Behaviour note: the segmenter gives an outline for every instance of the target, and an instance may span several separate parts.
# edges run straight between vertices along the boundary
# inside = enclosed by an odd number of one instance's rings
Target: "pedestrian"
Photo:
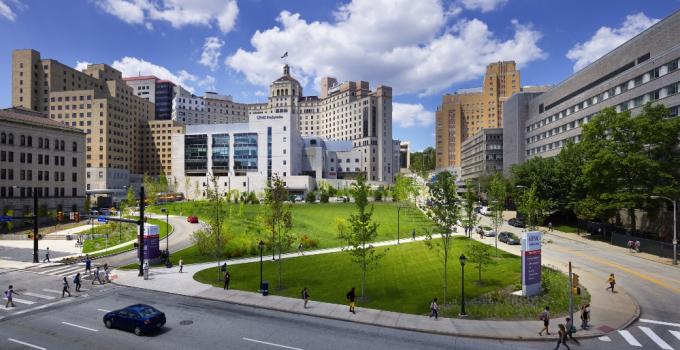
[[[303,252],[303,246],[302,242],[300,242],[297,248],[298,255],[304,255]]]
[[[550,317],[549,307],[547,306],[546,305],[544,310],[541,314],[539,318],[543,323],[543,327],[539,333],[539,336],[542,336],[544,331],[545,331],[547,335],[550,335],[549,329]]]
[[[104,283],[110,283],[110,270],[107,263],[106,265],[105,263],[104,268]]]
[[[566,342],[567,338],[567,333],[564,324],[559,324],[558,327],[559,328],[558,333],[558,341],[555,350],[559,350],[560,345],[564,345],[568,350],[571,350],[570,349]]]
[[[356,298],[355,287],[352,287],[350,291],[346,294],[346,297],[349,302],[349,312],[356,314],[355,309],[355,300]]]
[[[76,288],[75,289],[76,292],[80,292],[81,284],[81,276],[79,271],[74,278],[73,281],[73,282]]]
[[[629,252],[633,252],[634,246],[634,242],[631,240],[630,240],[627,242],[627,246],[629,250]]]
[[[570,317],[567,317],[565,327],[566,331],[565,342],[567,337],[573,341],[578,345],[580,345],[579,341],[574,338],[573,335],[575,331],[576,333],[576,329]]]
[[[416,231],[415,227],[412,231],[412,240],[415,240],[416,238]]]
[[[228,290],[230,281],[230,273],[227,271],[225,271],[224,278],[224,286],[223,288],[224,290]]]
[[[45,257],[43,261],[43,263],[46,262],[50,262],[50,256],[49,258],[50,252],[49,247],[47,247],[46,250]]]
[[[553,226],[552,222],[549,222],[548,225],[549,231],[552,232],[553,230]]]
[[[97,266],[94,272],[94,276],[92,280],[92,283],[94,286],[94,282],[97,281],[98,281],[100,285],[103,284],[100,278],[100,268],[101,267]]]
[[[581,328],[585,330],[587,330],[589,327],[588,323],[590,318],[590,311],[589,304],[584,304],[581,308]]]
[[[182,257],[180,257],[179,262],[179,273],[182,273],[183,271],[184,262]]]
[[[63,277],[63,283],[62,281],[63,286],[62,293],[62,299],[65,295],[65,293],[69,293],[68,294],[70,298],[71,294],[69,290],[69,285],[67,280],[66,277]]]
[[[614,287],[616,283],[614,274],[612,273],[611,273],[607,281],[607,282],[609,285],[610,286],[605,289],[607,290],[611,289],[612,293],[614,293]]]
[[[302,297],[304,301],[303,308],[307,309],[307,305],[310,297],[307,287],[305,287],[302,292]]]
[[[19,293],[16,293],[13,289],[13,285],[9,285],[8,290],[5,291],[5,298],[7,299],[6,306],[4,307],[8,308],[11,304],[12,307],[16,307],[14,303],[13,302],[13,295],[15,294],[19,295]]]
[[[641,244],[639,240],[636,240],[634,244],[635,251],[638,253],[640,252],[640,246]]]
[[[439,319],[438,318],[438,306],[437,299],[435,296],[432,301],[430,305],[431,315],[430,313],[430,318],[435,317],[435,320]]]
[[[92,261],[89,256],[90,255],[86,255],[85,262],[85,271],[88,275],[89,277],[92,273],[91,268]]]

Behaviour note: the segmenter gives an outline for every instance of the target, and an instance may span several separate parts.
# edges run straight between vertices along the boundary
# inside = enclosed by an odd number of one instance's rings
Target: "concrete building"
[[[132,182],[140,182],[144,169],[141,155],[146,151],[142,148],[141,131],[148,120],[153,120],[155,115],[155,107],[153,103],[137,96],[132,88],[125,83],[120,72],[105,64],[92,64],[81,72],[52,59],[41,59],[39,52],[30,49],[13,51],[12,64],[12,105],[45,113],[51,119],[63,124],[81,129],[86,133],[85,157],[86,169],[86,188],[93,193],[109,193],[113,191],[121,191]]]
[[[461,179],[466,180],[470,179],[473,180],[487,175],[491,175],[497,172],[501,172],[503,168],[503,128],[493,128],[491,129],[482,129],[464,142],[461,147]]]
[[[482,88],[461,90],[453,94],[447,94],[443,96],[441,105],[437,107],[436,116],[435,134],[436,168],[461,168],[461,146],[464,141],[484,128],[499,128],[503,126],[503,103],[511,96],[521,90],[520,72],[516,68],[515,61],[505,61],[489,64],[487,67]]]
[[[507,172],[512,166],[532,157],[553,157],[569,142],[579,142],[581,133],[581,126],[591,120],[593,116],[606,107],[614,107],[618,112],[629,111],[635,116],[647,102],[662,104],[671,109],[671,115],[677,115],[680,104],[680,71],[678,67],[680,59],[680,12],[675,12],[550,89],[541,94],[517,94],[505,103],[504,126],[504,168]]]
[[[136,95],[147,100],[155,105],[155,120],[170,120],[172,112],[175,89],[175,84],[168,80],[162,80],[154,76],[141,76],[137,77],[127,77],[123,79],[133,90]]]
[[[399,154],[399,167],[402,169],[406,169],[410,168],[410,156],[411,150],[409,141],[400,141]]]
[[[14,216],[32,215],[33,205],[32,193],[37,192],[40,205],[49,210],[73,211],[82,210],[85,200],[85,143],[86,134],[81,130],[47,118],[43,113],[20,108],[0,109],[0,210],[13,210]]]
[[[173,103],[172,120],[186,125],[207,124],[215,124],[244,123],[248,122],[247,104],[234,102],[231,96],[227,95],[222,95],[212,92],[207,92],[201,97],[197,96],[178,85],[175,89],[175,96]]]
[[[142,125],[141,136],[142,142],[141,146],[145,151],[141,156],[142,166],[145,174],[156,176],[161,175],[168,177],[172,175],[172,159],[171,155],[172,149],[172,134],[183,134],[185,129],[184,125],[171,120],[152,120]]]

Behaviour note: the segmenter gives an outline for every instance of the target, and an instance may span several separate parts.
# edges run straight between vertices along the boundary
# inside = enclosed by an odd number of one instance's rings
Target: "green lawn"
[[[293,226],[291,232],[299,237],[306,235],[317,241],[315,246],[306,246],[305,249],[316,249],[340,246],[344,244],[337,238],[337,219],[345,219],[356,210],[354,203],[336,203],[322,204],[292,204]],[[267,240],[267,235],[260,237],[254,232],[257,215],[263,211],[265,205],[226,204],[222,216],[226,221],[225,228],[230,234],[230,238],[226,245],[225,256],[231,258],[255,255],[258,251],[256,245],[260,238]],[[395,203],[385,202],[378,202],[373,205],[375,209],[373,218],[379,225],[376,241],[392,240],[397,238],[397,208]],[[415,207],[411,206],[406,208],[402,208],[400,212],[399,232],[402,239],[411,237],[412,230],[416,228],[416,235],[423,235],[426,230],[434,228],[433,223]],[[193,201],[167,204],[163,206],[169,209],[171,214],[176,215],[180,214],[184,216],[195,215],[201,220],[206,217],[210,204],[206,201]],[[193,246],[172,255],[173,264],[181,255],[187,264],[216,260],[213,255],[202,254]],[[160,212],[160,206],[147,208],[151,212]],[[297,242],[291,249],[292,251],[297,247]]]
[[[124,223],[121,225],[110,223],[94,227],[94,234],[103,234],[107,232],[109,233],[108,242],[108,247],[131,241],[136,239],[138,226],[134,224]],[[106,237],[100,237],[93,239],[86,239],[83,246],[83,253],[87,253],[107,248],[106,247]],[[150,224],[158,225],[161,239],[165,237],[167,233],[166,224],[165,220],[162,220],[147,218],[147,222]],[[107,255],[113,252],[122,252],[134,249],[134,244],[133,242],[109,252],[103,253],[103,254]],[[90,233],[90,230],[83,232],[85,239],[85,235]],[[173,230],[172,225],[168,225],[171,232]]]
[[[441,255],[435,250],[430,250],[422,241],[390,247],[389,251],[378,267],[367,274],[367,300],[359,302],[358,306],[415,314],[427,314],[430,301],[434,297],[438,297],[441,305],[443,296],[442,280],[443,270]],[[544,268],[544,287],[550,292],[545,295],[528,299],[509,295],[520,287],[520,257],[501,252],[498,259],[483,272],[481,285],[476,282],[477,274],[472,265],[467,265],[465,286],[467,310],[471,318],[535,319],[545,305],[549,305],[554,314],[565,313],[568,306],[568,289],[555,287],[568,285],[566,276]],[[341,304],[345,303],[345,294],[353,285],[360,291],[360,269],[351,263],[346,252],[294,258],[283,260],[283,279],[284,289],[278,290],[278,264],[266,260],[264,267],[264,279],[270,282],[270,293],[299,299],[302,288],[308,287],[312,300]],[[468,239],[461,237],[454,240],[449,265],[449,300],[451,306],[443,309],[442,314],[446,316],[456,316],[459,310],[461,270],[457,257],[467,250]],[[249,291],[258,290],[260,263],[230,266],[232,288]],[[197,272],[194,277],[197,281],[222,287],[216,280],[216,267]]]
[[[554,228],[552,229],[559,231],[567,233],[577,233],[578,231],[577,227],[569,225],[557,225],[552,227]]]

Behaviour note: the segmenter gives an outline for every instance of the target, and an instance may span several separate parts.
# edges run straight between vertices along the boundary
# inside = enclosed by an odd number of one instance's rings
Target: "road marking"
[[[631,346],[642,347],[642,346],[632,335],[629,331],[625,330],[620,330],[618,331],[622,336]]]
[[[241,339],[248,341],[277,347],[294,350],[302,350],[304,349],[293,347],[287,346],[279,344],[262,341],[244,337],[244,338]]]
[[[668,331],[679,340],[680,340],[680,332],[676,331],[670,330]]]
[[[55,297],[49,296],[42,294],[35,293],[29,292],[24,292],[23,295],[31,296],[39,298],[51,300],[56,298]]]
[[[611,342],[611,338],[607,336],[604,336],[597,338],[601,341],[607,342]]]
[[[651,339],[661,348],[665,350],[673,350],[673,348],[649,328],[647,327],[637,326],[641,330]]]
[[[101,309],[98,308],[97,310],[103,312],[111,312],[111,310]]]
[[[60,294],[62,294],[62,291],[58,290],[50,289],[43,289],[42,291],[53,293]]]
[[[646,319],[640,319],[639,321],[641,322],[655,324],[663,325],[667,326],[680,327],[680,324],[677,323],[673,323],[658,321]]]
[[[62,299],[58,301],[46,304],[45,304],[35,307],[14,312],[12,315],[18,315],[29,312],[46,308],[55,305],[72,301],[77,300],[75,299],[70,298],[68,299]]]
[[[15,302],[23,304],[30,305],[35,304],[35,302],[27,300],[16,298],[11,299]]]
[[[8,342],[9,341],[20,344],[26,346],[36,349],[42,350],[46,350],[46,348],[35,345],[25,342],[11,338],[8,338]]]
[[[51,275],[52,274],[60,271],[64,271],[72,269],[74,267],[71,265],[67,265],[65,266],[61,266],[57,268],[49,269],[42,271],[38,271],[40,272],[38,273]]]
[[[70,323],[66,322],[60,322],[63,324],[79,328],[95,332],[98,332],[98,330],[96,329],[86,327]]]

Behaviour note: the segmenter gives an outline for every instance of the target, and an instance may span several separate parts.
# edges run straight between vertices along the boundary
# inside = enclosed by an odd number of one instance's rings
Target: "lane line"
[[[597,338],[601,341],[607,342],[611,342],[611,338],[607,336],[604,336]]]
[[[98,331],[97,329],[90,328],[83,326],[78,325],[66,322],[60,322],[63,324],[87,330],[95,332],[99,332]]]
[[[634,338],[630,332],[626,330],[619,330],[618,333],[622,335],[622,336],[631,346],[642,347],[642,345],[638,342],[636,338]]]
[[[29,292],[25,292],[21,295],[26,295],[35,297],[50,300],[55,299],[55,297],[49,296],[42,294],[35,293]]]
[[[97,311],[106,312],[111,312],[111,310],[102,309],[98,308]]]
[[[646,319],[641,319],[638,321],[645,323],[657,324],[661,325],[677,327],[680,327],[680,324],[676,323],[665,322],[652,320]]]
[[[35,302],[23,299],[17,298],[15,298],[11,299],[15,302],[23,304],[30,305],[35,304]]]
[[[63,303],[71,302],[77,300],[74,298],[70,298],[68,299],[62,299],[58,301],[46,304],[45,304],[35,307],[18,311],[12,313],[12,315],[18,315],[37,310],[39,310],[55,305]]]
[[[32,344],[18,340],[12,338],[8,338],[8,342],[9,341],[20,344],[26,346],[36,349],[42,350],[46,350],[46,348],[42,347]]]
[[[304,349],[293,347],[287,346],[279,344],[267,342],[249,338],[245,338],[245,337],[241,339],[248,341],[263,344],[272,346],[277,347],[294,350],[302,350]]]
[[[42,291],[53,293],[60,294],[62,294],[62,291],[58,290],[50,289],[42,289]]]
[[[676,331],[670,330],[668,331],[679,340],[680,340],[680,332]]]
[[[665,350],[673,350],[673,348],[649,328],[647,327],[637,326],[641,330],[651,339],[661,348]]]

